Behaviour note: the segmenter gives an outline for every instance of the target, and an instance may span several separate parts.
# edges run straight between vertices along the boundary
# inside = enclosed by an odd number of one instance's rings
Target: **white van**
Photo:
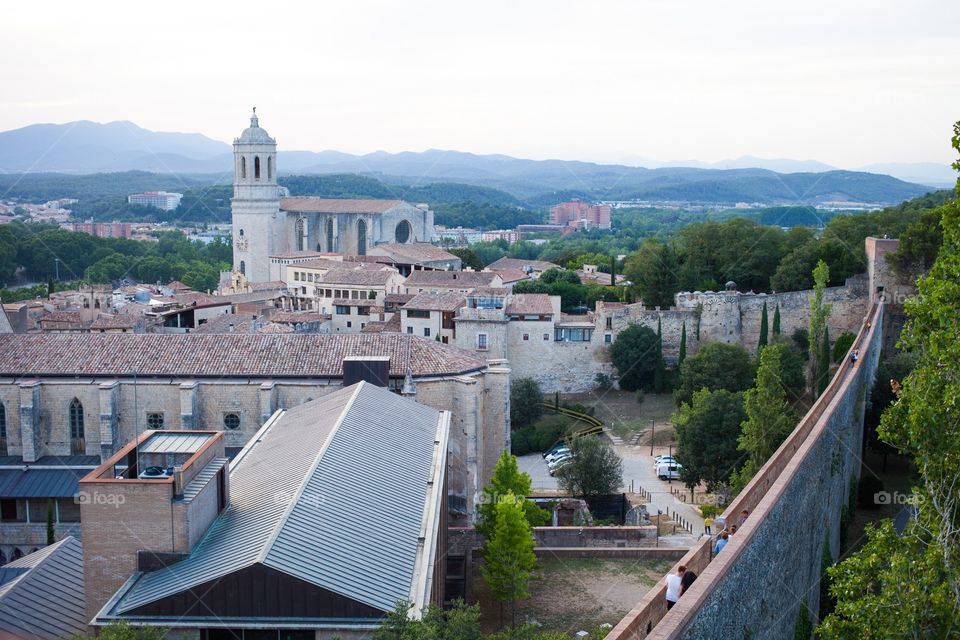
[[[680,480],[680,469],[683,467],[678,463],[674,463],[670,464],[658,464],[656,467],[656,471],[657,475],[660,480]]]

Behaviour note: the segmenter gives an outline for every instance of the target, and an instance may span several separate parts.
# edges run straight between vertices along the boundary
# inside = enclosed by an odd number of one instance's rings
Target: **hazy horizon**
[[[441,149],[539,159],[577,160],[638,165],[653,159],[664,164],[694,160],[710,163],[747,156],[769,159],[816,160],[842,169],[897,162],[950,163],[950,127],[960,116],[960,34],[960,4],[941,0],[902,5],[894,2],[816,3],[788,7],[753,1],[720,6],[704,2],[614,2],[586,7],[560,3],[488,3],[479,8],[435,2],[263,8],[253,3],[169,4],[157,13],[118,3],[12,6],[0,28],[0,50],[17,63],[0,71],[6,98],[0,101],[0,131],[45,122],[129,120],[149,130],[199,133],[229,143],[246,125],[252,105],[283,150],[334,150],[357,154]]]

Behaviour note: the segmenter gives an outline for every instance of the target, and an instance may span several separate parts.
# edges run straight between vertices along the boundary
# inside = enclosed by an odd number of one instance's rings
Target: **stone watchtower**
[[[280,194],[277,183],[276,142],[265,130],[259,127],[258,118],[254,109],[249,126],[233,143],[235,165],[234,188],[232,203],[233,269],[245,275],[248,280],[255,282],[264,282],[270,279],[269,256],[288,251],[284,213],[279,210]]]

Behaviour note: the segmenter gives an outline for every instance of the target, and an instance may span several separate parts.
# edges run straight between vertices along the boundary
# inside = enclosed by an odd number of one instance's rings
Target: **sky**
[[[447,149],[539,159],[554,158],[642,164],[643,159],[716,161],[747,155],[769,158],[814,159],[847,169],[878,162],[949,162],[951,126],[960,116],[960,3],[955,0],[806,0],[802,2],[666,0],[601,1],[524,0],[369,2],[364,0],[305,2],[71,2],[11,3],[0,22],[0,131],[40,122],[129,120],[151,130],[197,132],[228,142],[246,126],[252,105],[281,149],[336,150],[354,153]]]

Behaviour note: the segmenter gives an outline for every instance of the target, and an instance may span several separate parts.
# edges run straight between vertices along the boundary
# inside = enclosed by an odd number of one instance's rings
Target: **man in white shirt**
[[[680,597],[682,582],[682,577],[686,570],[685,565],[679,565],[676,572],[666,576],[666,595],[667,609],[670,610]]]

